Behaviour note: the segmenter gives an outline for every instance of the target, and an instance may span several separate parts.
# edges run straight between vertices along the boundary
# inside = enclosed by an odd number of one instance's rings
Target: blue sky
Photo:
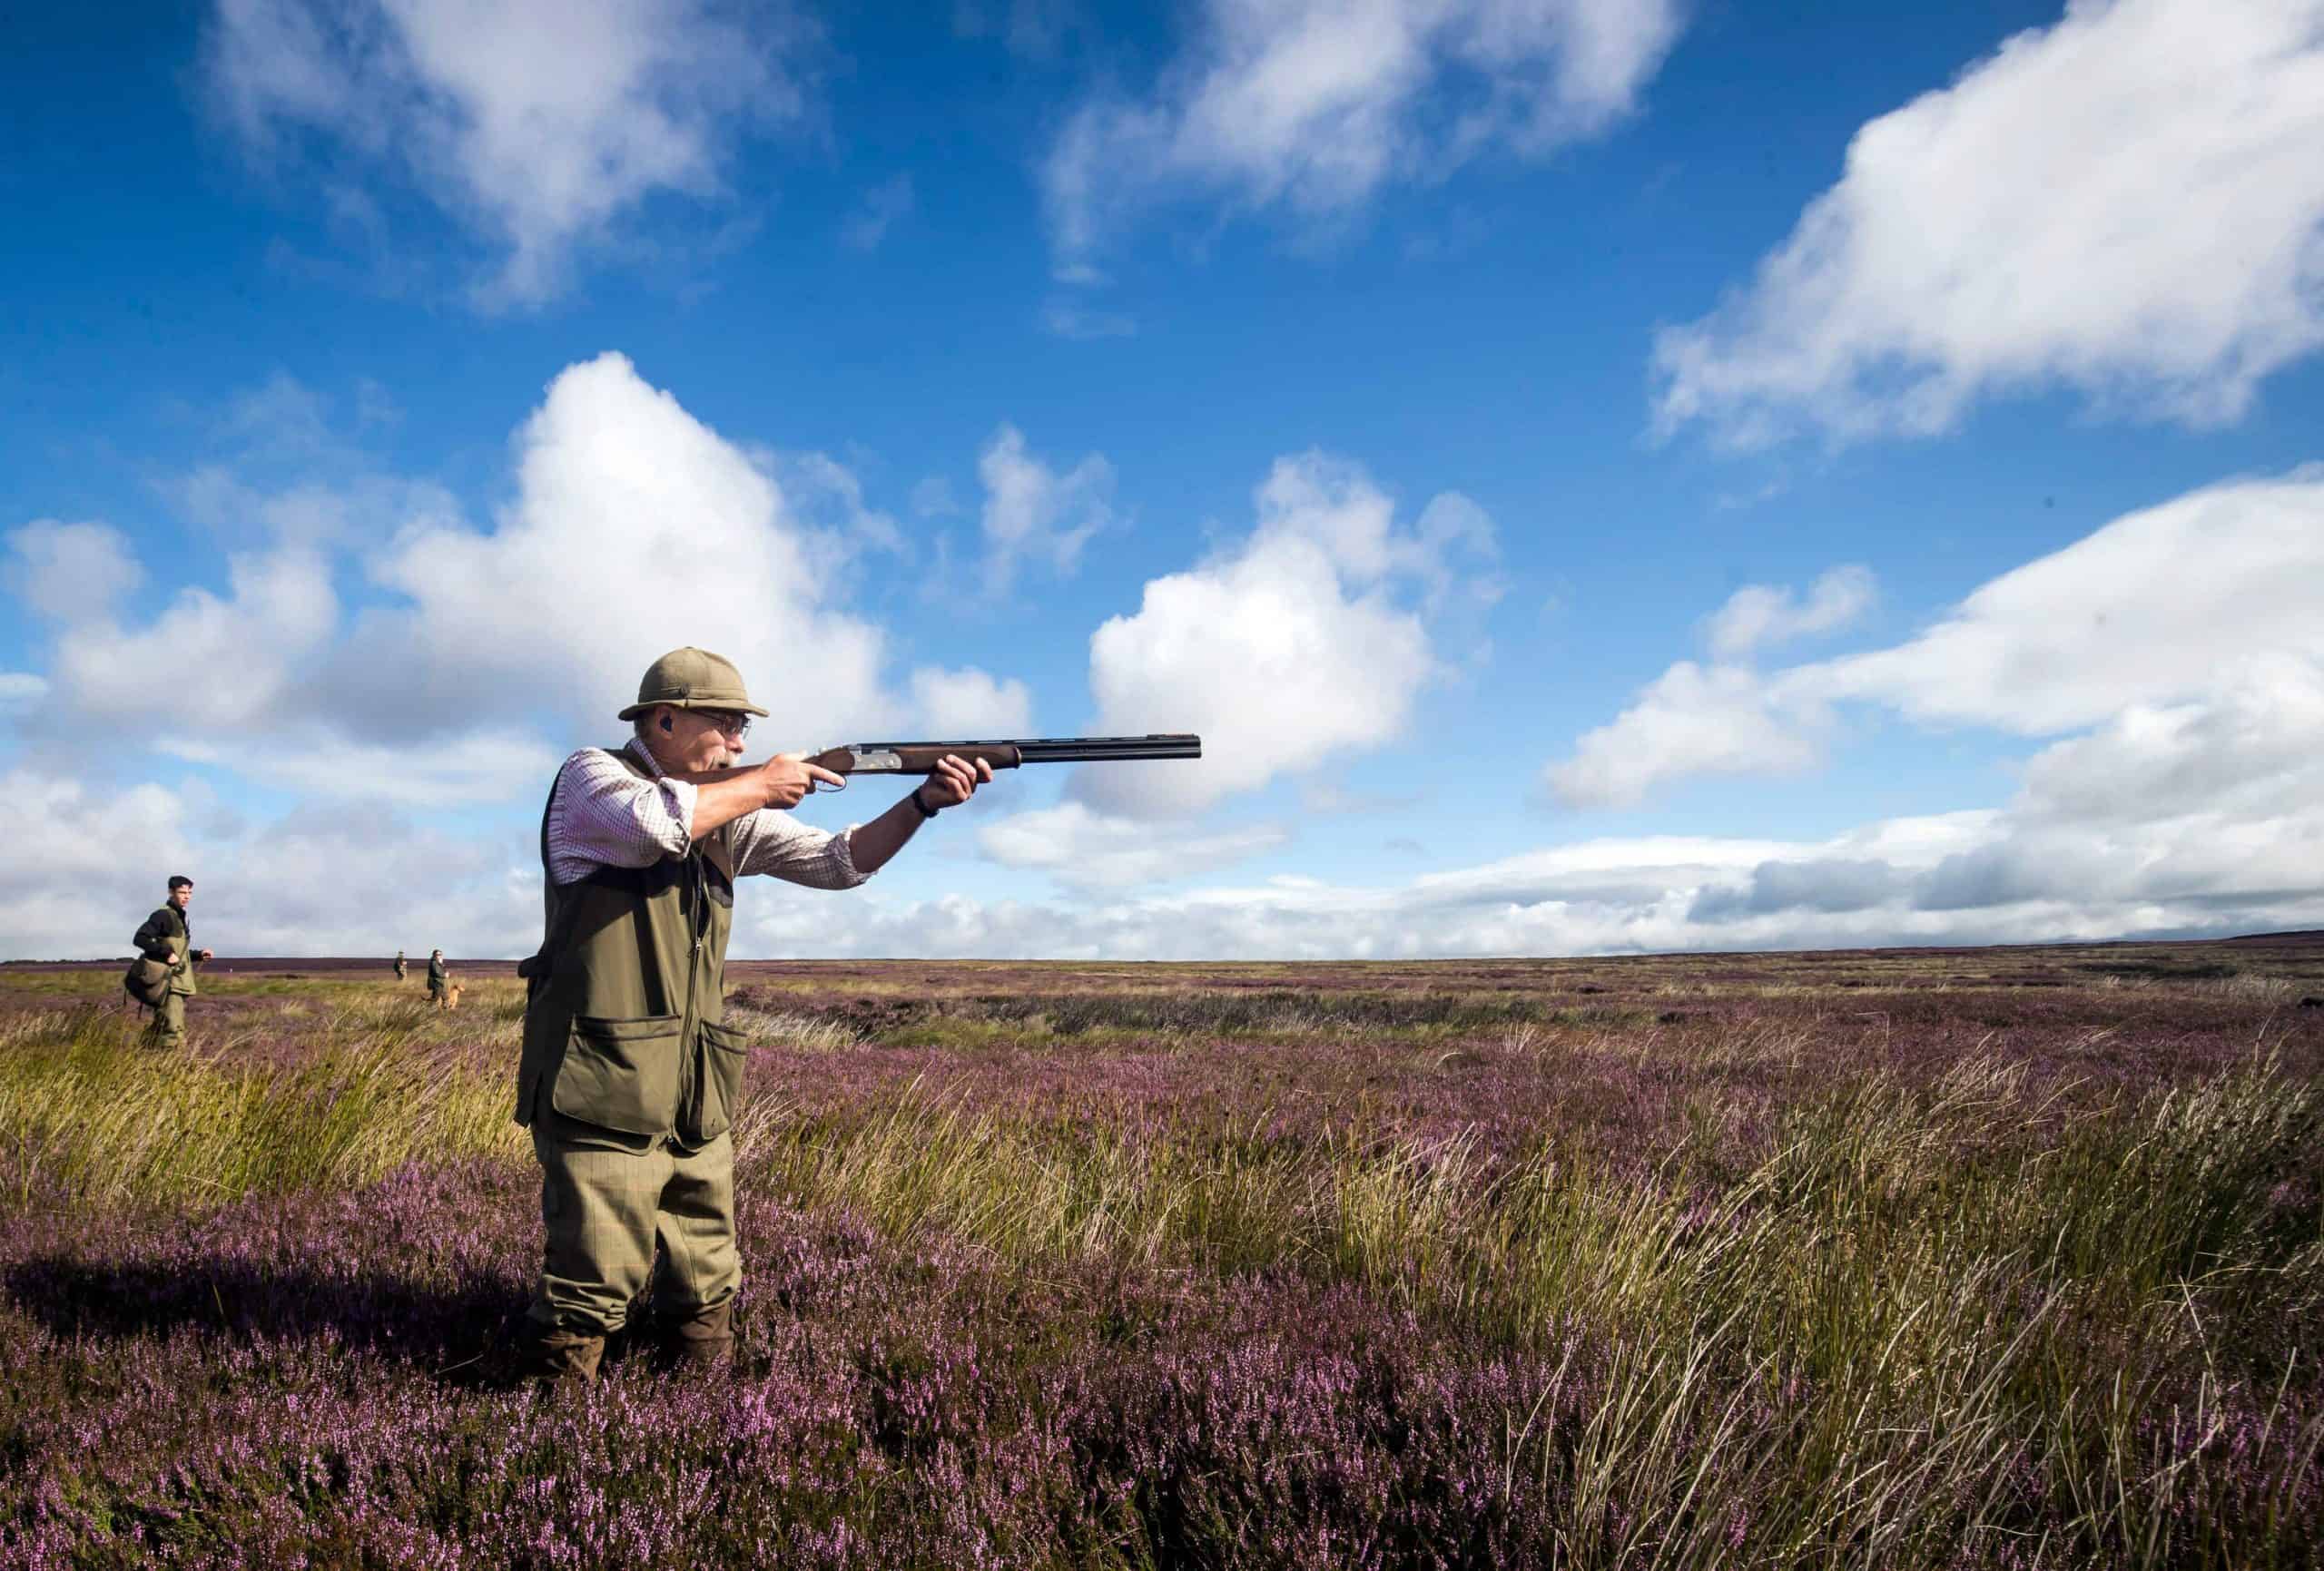
[[[2324,630],[2309,607],[2324,558],[2324,5],[2314,0],[1864,8],[1499,0],[1107,7],[1049,0],[842,9],[629,0],[503,8],[489,29],[449,0],[231,0],[210,7],[41,15],[1,70],[10,246],[0,257],[0,769],[48,829],[0,855],[0,956],[113,953],[166,871],[192,871],[222,949],[523,953],[538,918],[531,830],[556,757],[607,739],[644,661],[675,641],[736,653],[786,746],[915,731],[1202,730],[1203,765],[1020,779],[934,828],[862,892],[752,891],[738,953],[1312,956],[1620,950],[2220,932],[2324,923]],[[870,785],[802,812],[833,828],[885,802]]]

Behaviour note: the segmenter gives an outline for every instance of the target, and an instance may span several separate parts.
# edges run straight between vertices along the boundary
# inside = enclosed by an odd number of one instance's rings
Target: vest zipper
[[[690,1114],[698,1091],[695,1070],[697,1056],[693,1049],[697,1030],[695,1017],[697,986],[704,939],[702,925],[706,899],[701,856],[697,850],[687,858],[689,868],[688,890],[691,897],[688,924],[691,941],[687,962],[687,980],[680,1043],[680,1080],[679,1121],[682,1125]],[[673,1129],[669,1144],[677,1144],[677,1131]]]

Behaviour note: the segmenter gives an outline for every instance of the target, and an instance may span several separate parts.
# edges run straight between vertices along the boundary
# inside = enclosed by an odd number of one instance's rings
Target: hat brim
[[[631,704],[617,713],[616,720],[630,721],[653,708],[665,704],[670,707],[690,710],[699,708],[734,711],[763,718],[768,717],[770,712],[748,702],[725,700],[694,699],[666,699]]]

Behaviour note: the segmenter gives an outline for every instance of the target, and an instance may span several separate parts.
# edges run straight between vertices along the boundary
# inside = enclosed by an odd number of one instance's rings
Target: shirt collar
[[[653,778],[657,781],[666,780],[669,776],[642,741],[635,739],[625,744],[625,749],[644,763]]]

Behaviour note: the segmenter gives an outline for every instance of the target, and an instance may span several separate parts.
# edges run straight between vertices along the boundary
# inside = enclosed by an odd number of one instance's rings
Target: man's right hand
[[[757,768],[765,805],[784,810],[794,806],[820,783],[842,790],[846,783],[842,777],[821,766],[808,761],[805,753],[777,754]]]

